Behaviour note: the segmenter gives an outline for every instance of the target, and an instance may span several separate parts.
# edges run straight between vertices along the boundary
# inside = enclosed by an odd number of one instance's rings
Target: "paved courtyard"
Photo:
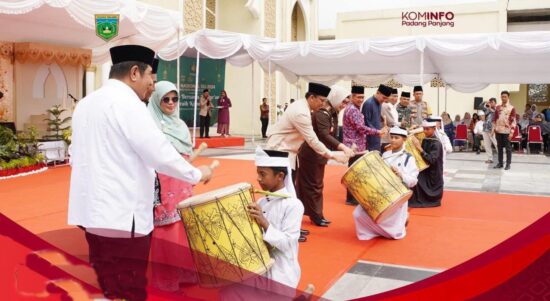
[[[445,175],[445,189],[454,190],[512,194],[537,195],[550,196],[550,158],[540,154],[513,153],[511,169],[506,171],[502,169],[494,169],[492,164],[484,163],[487,158],[484,152],[478,155],[472,152],[457,152],[448,154]],[[329,300],[347,300],[372,295],[400,287],[429,277],[436,274],[442,270],[433,270],[416,267],[392,265],[376,262],[359,261],[333,285],[322,297]],[[255,145],[262,145],[266,141],[258,138],[253,143],[249,137],[244,147],[217,149],[210,149],[204,152],[205,156],[230,159],[253,160]],[[496,162],[496,152],[493,158]],[[333,162],[329,164],[338,164]]]

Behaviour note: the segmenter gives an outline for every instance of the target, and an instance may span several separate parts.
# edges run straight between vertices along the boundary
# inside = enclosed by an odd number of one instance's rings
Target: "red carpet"
[[[243,146],[245,145],[245,141],[244,137],[236,137],[232,136],[230,137],[224,137],[226,138],[220,137],[200,138],[196,138],[195,147],[194,145],[195,148],[199,146],[202,142],[205,142],[208,146],[210,148],[217,148],[228,147]]]
[[[333,222],[329,228],[317,228],[305,219],[303,226],[312,231],[307,243],[300,244],[300,262],[302,270],[301,290],[308,283],[313,283],[317,288],[314,294],[321,295],[359,259],[431,268],[451,268],[487,250],[531,224],[550,210],[550,198],[446,191],[442,207],[430,209],[412,209],[407,237],[400,241],[377,239],[363,243],[356,239],[351,215],[353,208],[344,204],[344,190],[339,181],[346,168],[335,166],[328,166],[325,178],[325,216]],[[0,181],[0,211],[26,228],[71,254],[86,259],[87,249],[81,230],[66,225],[66,215],[70,167],[60,167],[40,174]],[[242,181],[256,184],[254,163],[250,161],[234,160],[220,160],[221,164],[213,181],[207,185],[198,185],[195,189],[196,194]],[[198,158],[196,164],[207,164],[213,160],[206,158]],[[83,276],[93,280],[93,276]]]

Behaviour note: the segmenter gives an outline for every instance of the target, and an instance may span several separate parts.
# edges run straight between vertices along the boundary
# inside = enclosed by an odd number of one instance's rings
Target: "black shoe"
[[[211,137],[209,136],[204,137],[208,139]]]
[[[493,160],[489,160],[485,161],[485,163],[489,164],[493,163]]]
[[[315,224],[316,226],[323,227],[328,227],[328,223],[326,223],[320,218],[310,218],[311,222]]]
[[[305,236],[310,234],[310,231],[305,229],[300,229],[300,234],[301,236]]]
[[[479,149],[476,153],[478,156],[480,153]]]
[[[510,170],[511,167],[510,164],[507,164],[504,169],[506,170]]]
[[[353,206],[355,206],[359,204],[356,200],[346,200],[346,205]]]
[[[331,224],[331,221],[327,220],[323,217],[324,218],[321,218],[323,222],[328,223],[326,224]]]
[[[303,235],[300,236],[298,241],[301,242],[306,242],[307,241],[307,237],[305,236],[301,236]]]
[[[498,164],[493,167],[494,169],[498,169],[503,168],[503,165],[502,164]]]

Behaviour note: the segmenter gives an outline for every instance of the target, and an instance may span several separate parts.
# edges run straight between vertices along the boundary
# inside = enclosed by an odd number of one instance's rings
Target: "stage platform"
[[[220,137],[200,138],[196,138],[195,147],[194,145],[195,148],[199,146],[202,142],[205,142],[208,146],[208,148],[212,148],[233,147],[244,146],[245,144],[245,137],[231,136],[229,137]]]

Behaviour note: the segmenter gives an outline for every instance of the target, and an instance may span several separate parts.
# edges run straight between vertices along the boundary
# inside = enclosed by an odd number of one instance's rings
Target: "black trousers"
[[[346,201],[351,202],[352,202],[356,201],[352,194],[348,191],[350,190],[346,190]],[[349,167],[356,161],[360,158],[361,158],[361,155],[357,155],[353,157],[350,157],[348,163],[348,167]]]
[[[498,164],[502,165],[503,163],[503,148],[507,149],[506,150],[506,165],[511,164],[512,150],[512,149],[509,138],[509,134],[504,134],[496,133],[497,146],[498,156]]]
[[[267,118],[260,118],[262,127],[261,126],[262,137],[264,138],[268,137],[266,136],[268,125],[268,123],[269,119]]]
[[[473,137],[474,142],[473,149],[475,151],[480,151],[480,148],[482,137],[483,139],[482,135],[480,135],[474,134]]]
[[[200,138],[207,137],[209,137],[210,117],[210,115],[206,115],[208,116],[200,116]],[[206,134],[205,136],[203,135]]]
[[[146,300],[147,296],[146,290],[147,282],[146,274],[151,241],[151,235],[133,238],[115,238],[99,236],[86,232],[85,236],[89,246],[89,260],[97,275],[99,284],[106,298],[116,298],[130,300]]]

